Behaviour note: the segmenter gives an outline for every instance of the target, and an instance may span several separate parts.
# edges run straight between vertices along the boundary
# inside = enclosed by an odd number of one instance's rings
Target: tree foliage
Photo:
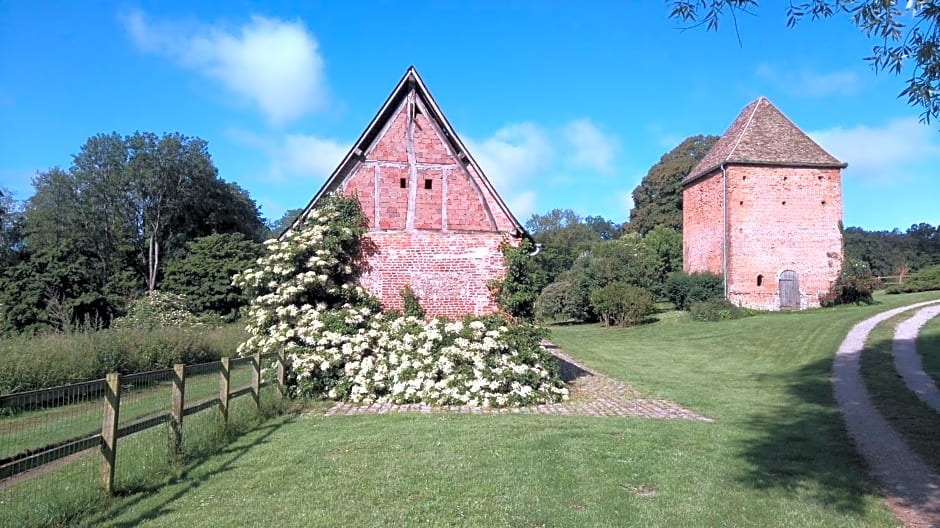
[[[0,269],[3,269],[14,263],[16,255],[17,247],[21,240],[19,229],[21,214],[18,203],[14,200],[11,191],[0,187]]]
[[[295,220],[302,214],[305,209],[303,208],[297,208],[285,211],[281,217],[277,220],[269,222],[267,228],[268,229],[267,238],[277,238],[292,225]]]
[[[127,137],[112,133],[89,137],[66,170],[56,166],[35,176],[33,182],[34,193],[15,216],[15,228],[0,230],[7,263],[0,271],[1,326],[6,332],[76,324],[105,325],[144,289],[153,290],[162,279],[162,264],[182,254],[189,240],[217,233],[242,233],[246,239],[258,240],[265,232],[255,204],[243,189],[219,178],[203,140],[175,134],[136,133]],[[2,222],[11,217],[5,204]]]
[[[236,317],[240,308],[246,305],[251,300],[232,283],[232,277],[248,268],[263,252],[262,244],[245,238],[240,232],[228,234],[214,234],[187,242],[185,251],[181,256],[167,263],[162,287],[164,291],[184,296],[188,302],[187,308],[196,314],[205,314],[209,313],[231,319]]]
[[[890,231],[867,231],[858,227],[849,227],[844,230],[843,237],[846,258],[857,259],[866,264],[875,276],[896,276],[915,271],[934,265],[940,264],[940,226],[935,227],[926,223],[913,225],[903,232],[898,229]]]
[[[655,236],[643,238],[634,234],[618,239],[595,243],[578,256],[569,270],[559,276],[556,281],[544,288],[536,303],[538,315],[544,320],[562,320],[595,321],[607,317],[597,308],[602,305],[613,310],[609,295],[622,290],[616,288],[608,291],[594,302],[593,297],[596,292],[612,284],[618,284],[644,290],[655,296],[664,295],[662,278],[675,260],[671,256],[670,244],[663,241],[670,236],[668,230]],[[619,320],[610,319],[616,324],[620,324]]]
[[[681,144],[662,156],[656,164],[652,166],[646,175],[632,193],[634,205],[630,212],[630,220],[624,227],[626,231],[644,235],[657,227],[663,227],[682,232],[682,193],[681,182],[704,157],[719,138],[709,135],[697,135],[685,139]]]
[[[505,259],[506,271],[503,278],[489,282],[488,286],[499,307],[508,314],[516,318],[528,321],[533,319],[535,315],[534,304],[540,292],[546,283],[545,274],[538,266],[531,254],[535,248],[534,244],[528,239],[524,239],[515,247],[504,242],[500,247]]]
[[[600,216],[582,217],[570,209],[554,209],[542,215],[533,215],[526,223],[526,228],[533,236],[535,242],[541,245],[540,253],[533,258],[544,276],[545,284],[553,282],[560,274],[570,269],[576,258],[598,242],[616,239],[619,235],[619,225]]]
[[[876,72],[885,71],[895,74],[909,75],[904,88],[898,97],[906,98],[909,104],[922,109],[921,119],[927,122],[940,116],[940,42],[940,3],[934,0],[909,0],[905,2],[878,0],[822,0],[796,1],[790,0],[786,8],[787,27],[792,27],[807,16],[814,20],[839,16],[845,16],[868,37],[876,40],[872,54],[864,58]],[[737,13],[749,13],[758,8],[759,0],[672,0],[670,17],[681,22],[696,25],[704,24],[708,30],[717,30],[724,17],[730,17],[737,29]]]

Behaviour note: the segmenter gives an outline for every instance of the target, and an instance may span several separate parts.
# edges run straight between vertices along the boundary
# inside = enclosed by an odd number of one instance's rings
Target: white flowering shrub
[[[431,320],[380,311],[378,302],[356,282],[364,222],[355,199],[331,197],[309,215],[302,224],[278,241],[267,241],[268,254],[257,260],[257,265],[235,276],[234,284],[257,295],[247,312],[247,330],[252,336],[238,348],[241,354],[287,351],[290,384],[295,395],[327,394],[331,398],[365,404],[377,402],[504,407],[566,400],[568,392],[559,378],[556,360],[538,345],[544,333],[535,326],[510,321],[501,316],[470,317],[461,321]]]
[[[112,323],[112,327],[120,329],[150,329],[162,327],[191,327],[204,326],[199,317],[188,310],[185,296],[172,293],[154,290],[149,292],[144,296],[132,302],[129,308],[127,315],[116,319]]]

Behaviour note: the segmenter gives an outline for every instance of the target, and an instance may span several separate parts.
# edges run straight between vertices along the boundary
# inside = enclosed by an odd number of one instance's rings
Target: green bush
[[[535,310],[537,318],[542,321],[559,321],[584,320],[587,316],[589,306],[585,305],[583,298],[578,291],[574,282],[569,279],[564,279],[550,284],[544,288],[535,303]]]
[[[515,318],[530,321],[535,317],[534,305],[541,289],[545,286],[547,279],[545,274],[538,266],[532,256],[535,249],[533,242],[524,238],[516,247],[504,241],[499,247],[505,259],[506,271],[502,279],[489,281],[487,287],[500,309]]]
[[[872,292],[881,286],[881,281],[875,277],[866,263],[858,259],[848,257],[844,262],[839,277],[827,293],[820,297],[820,305],[829,306],[847,304],[869,304],[873,303]]]
[[[639,324],[656,311],[653,296],[648,290],[629,285],[621,282],[615,282],[591,292],[590,298],[593,309],[599,316],[605,326],[616,325],[620,327]]]
[[[50,387],[100,378],[111,372],[127,373],[167,368],[176,363],[192,364],[213,361],[223,356],[233,356],[237,345],[246,338],[245,330],[236,324],[219,328],[198,328],[109,329],[96,332],[85,332],[69,334],[53,334],[34,337],[18,337],[0,340],[0,361],[5,366],[0,371],[0,394]]]
[[[940,290],[940,265],[923,269],[909,275],[906,279],[904,283],[893,285],[887,288],[886,292],[890,294],[909,293],[936,290]]]
[[[714,298],[704,301],[695,301],[690,304],[689,310],[693,318],[700,321],[716,321],[742,318],[755,314],[752,310],[740,307],[723,298]]]
[[[419,299],[411,286],[406,286],[399,291],[403,304],[404,316],[412,316],[421,319],[425,318],[425,311],[421,304]]]
[[[668,275],[665,287],[667,298],[680,310],[689,310],[692,303],[707,301],[713,299],[720,299],[724,297],[724,288],[722,276],[707,272],[689,274],[682,272],[675,272]]]

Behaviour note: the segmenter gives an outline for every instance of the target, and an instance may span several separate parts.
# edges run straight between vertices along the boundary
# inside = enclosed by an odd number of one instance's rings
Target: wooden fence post
[[[182,439],[182,426],[184,414],[185,378],[185,364],[174,364],[173,368],[174,372],[174,385],[172,391],[170,431],[171,441],[174,449],[174,453],[179,453]]]
[[[113,494],[115,470],[117,436],[120,404],[120,373],[108,373],[106,379],[100,451],[99,478],[101,487],[109,494]]]
[[[279,349],[278,354],[277,378],[278,392],[280,397],[285,398],[287,394],[286,391],[286,354],[284,349]]]
[[[219,388],[220,408],[224,424],[227,423],[229,411],[230,379],[230,357],[222,357],[220,360],[221,365],[220,369]]]
[[[251,380],[252,392],[252,396],[256,405],[256,408],[260,410],[260,391],[261,369],[261,356],[260,352],[256,352],[253,356],[253,367]]]

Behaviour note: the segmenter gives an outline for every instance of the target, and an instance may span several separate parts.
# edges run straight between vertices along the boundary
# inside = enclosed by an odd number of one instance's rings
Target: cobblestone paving
[[[516,408],[499,409],[464,406],[432,406],[421,404],[398,405],[386,403],[380,403],[364,406],[339,402],[325,412],[325,416],[397,413],[455,413],[478,414],[534,414],[609,417],[640,417],[660,419],[679,419],[712,422],[714,421],[666,400],[643,398],[639,392],[618,381],[584,367],[549,343],[543,343],[544,347],[551,351],[560,361],[562,378],[569,382],[570,398],[567,402]]]

